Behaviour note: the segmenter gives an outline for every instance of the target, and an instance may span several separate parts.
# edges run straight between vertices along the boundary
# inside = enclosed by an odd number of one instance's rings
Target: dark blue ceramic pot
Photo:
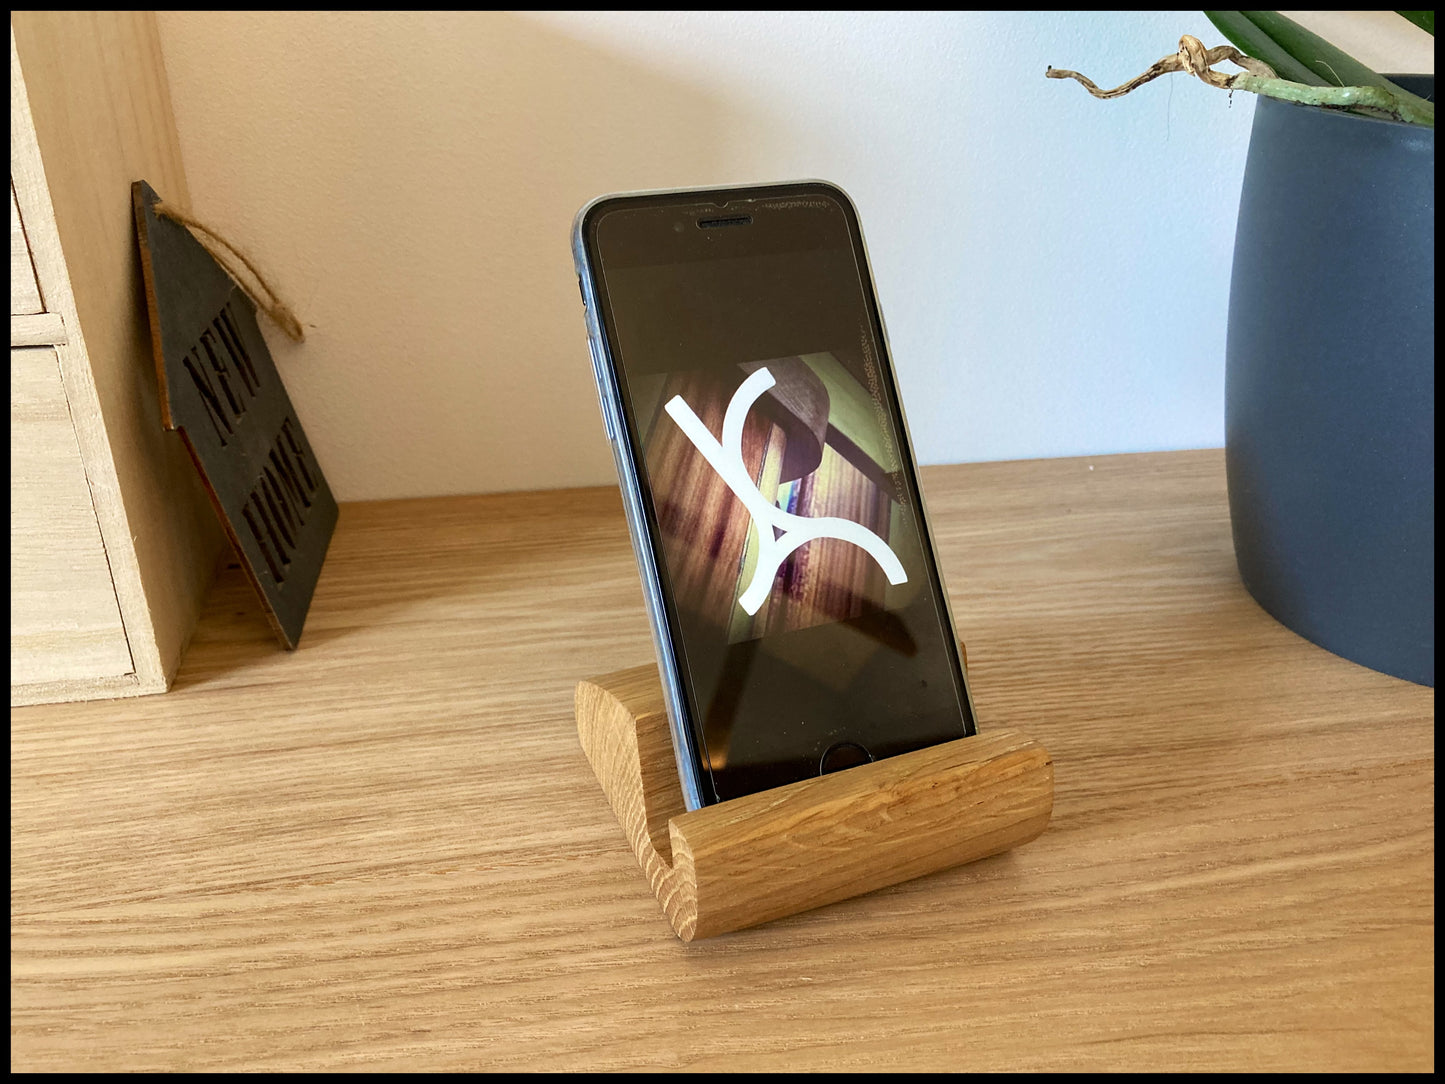
[[[1234,545],[1242,582],[1262,607],[1287,627],[1333,653],[1376,670],[1434,687],[1434,130],[1259,98],[1256,107],[1241,199],[1230,296],[1226,380],[1226,466]],[[1433,76],[1391,76],[1412,92],[1433,98]]]

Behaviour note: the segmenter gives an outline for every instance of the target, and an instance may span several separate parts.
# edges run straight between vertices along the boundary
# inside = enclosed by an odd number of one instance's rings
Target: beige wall
[[[1364,64],[1382,73],[1434,73],[1434,51],[1431,37],[1408,23],[1392,11],[1286,11],[1282,13],[1329,40]]]
[[[159,22],[194,209],[254,255],[311,329],[302,347],[267,334],[303,422],[340,499],[363,499],[614,482],[591,379],[567,238],[573,213],[604,191],[822,176],[842,184],[860,205],[920,458],[932,462],[1221,445],[1223,332],[1234,219],[1252,104],[1182,80],[1106,104],[1042,75],[1050,63],[1121,81],[1173,49],[1181,32],[1216,37],[1200,12],[1086,13],[271,13],[162,11]],[[1366,12],[1361,60],[1375,60],[1413,40]],[[1184,262],[1173,256],[1182,221],[1196,248]]]

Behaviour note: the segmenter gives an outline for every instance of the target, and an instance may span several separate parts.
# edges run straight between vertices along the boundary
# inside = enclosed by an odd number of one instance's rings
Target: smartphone
[[[974,734],[974,713],[935,553],[856,209],[842,189],[821,180],[752,186],[607,195],[584,206],[573,224],[573,247],[603,419],[612,446],[649,615],[685,805],[692,809]]]

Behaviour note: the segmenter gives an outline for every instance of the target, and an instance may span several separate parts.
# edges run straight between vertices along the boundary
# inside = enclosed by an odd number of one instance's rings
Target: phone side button
[[[610,412],[599,387],[599,402],[602,413],[605,431],[607,438],[611,441],[615,441],[617,437],[613,426]]]
[[[589,335],[588,344],[594,371],[594,381],[598,396],[606,433],[609,440],[616,440],[616,435],[612,421],[611,412],[608,407],[603,389],[602,375],[599,354],[596,342]]]

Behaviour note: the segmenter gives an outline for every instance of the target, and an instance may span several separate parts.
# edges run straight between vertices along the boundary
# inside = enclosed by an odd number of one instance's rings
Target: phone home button
[[[823,753],[819,763],[819,774],[824,775],[870,762],[874,759],[865,747],[857,743],[849,741],[841,741],[831,746]]]

